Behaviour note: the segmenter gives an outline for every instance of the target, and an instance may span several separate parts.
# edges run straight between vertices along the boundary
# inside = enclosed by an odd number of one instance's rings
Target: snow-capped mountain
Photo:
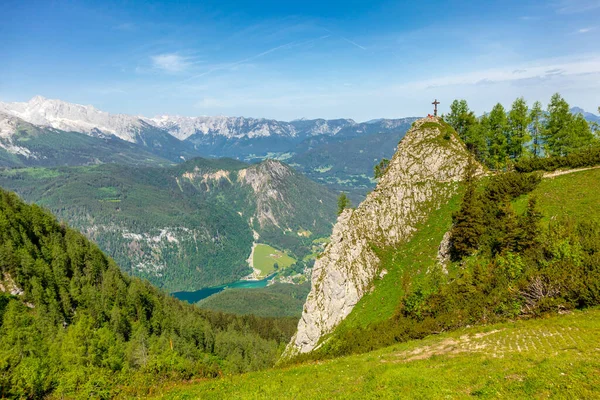
[[[129,142],[136,143],[144,142],[144,132],[151,127],[168,133],[181,141],[196,137],[192,142],[200,140],[197,136],[219,136],[229,139],[250,139],[273,137],[300,139],[318,135],[359,134],[373,129],[372,125],[380,126],[384,129],[393,129],[405,120],[379,120],[375,123],[357,123],[350,119],[324,120],[326,119],[298,120],[287,122],[270,119],[220,116],[209,117],[205,116],[191,117],[162,115],[153,118],[120,114],[112,114],[97,109],[90,105],[81,105],[37,96],[26,102],[0,103],[0,111],[20,118],[32,124],[68,131],[81,132],[93,136],[112,135]]]
[[[144,127],[144,122],[137,117],[121,114],[111,114],[97,109],[89,105],[80,105],[52,99],[47,99],[41,96],[35,96],[28,102],[0,103],[0,111],[20,118],[32,124],[49,127],[66,131],[82,132],[95,136],[104,134],[112,135],[129,142],[137,142],[140,133]]]
[[[274,135],[292,137],[296,135],[295,129],[288,123],[274,120],[237,117],[227,117],[223,116],[209,117],[204,116],[198,117],[171,116],[165,115],[152,118],[144,118],[145,121],[152,125],[166,130],[175,137],[181,140],[185,140],[194,135],[220,135],[229,138],[249,138],[266,137]]]
[[[64,144],[75,138],[82,147],[77,153],[86,157],[72,156],[72,160],[93,160],[94,149],[103,146],[108,146],[112,149],[127,149],[127,154],[140,150],[134,160],[139,164],[141,155],[149,153],[166,161],[176,162],[198,156],[211,157],[230,157],[247,160],[258,159],[277,154],[291,154],[305,151],[328,142],[340,143],[351,138],[378,133],[403,134],[415,118],[393,119],[383,119],[366,123],[358,123],[350,119],[302,119],[289,122],[262,118],[231,117],[221,116],[210,117],[158,116],[153,118],[121,114],[112,114],[88,105],[81,105],[37,96],[26,102],[0,102],[0,137],[4,150],[12,154],[18,154],[21,160],[36,154],[45,160],[54,160],[58,153],[50,149],[65,150]],[[41,152],[39,142],[51,143],[47,150]],[[81,139],[81,135],[104,141],[100,142]],[[33,143],[26,138],[34,133],[35,139]],[[13,156],[6,164],[15,161]],[[30,128],[16,128],[26,126]]]

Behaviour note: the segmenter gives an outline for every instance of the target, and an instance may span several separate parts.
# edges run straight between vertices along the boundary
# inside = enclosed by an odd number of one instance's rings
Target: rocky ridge
[[[295,354],[309,352],[319,346],[325,336],[329,333],[349,314],[360,299],[371,287],[375,276],[383,277],[386,272],[379,269],[380,262],[372,246],[381,248],[398,245],[410,238],[416,230],[417,225],[425,220],[431,212],[449,200],[456,192],[471,157],[461,141],[451,128],[440,119],[429,117],[415,122],[401,142],[386,171],[376,187],[356,209],[347,209],[339,217],[333,231],[330,243],[315,264],[312,275],[312,288],[305,304],[296,335],[292,339],[283,356],[289,357]]]

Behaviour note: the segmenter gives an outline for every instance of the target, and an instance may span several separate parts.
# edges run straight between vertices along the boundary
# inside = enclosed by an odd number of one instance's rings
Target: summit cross
[[[434,106],[434,116],[437,117],[437,110],[438,112],[437,107],[439,103],[440,105],[440,103],[436,98],[432,103]]]

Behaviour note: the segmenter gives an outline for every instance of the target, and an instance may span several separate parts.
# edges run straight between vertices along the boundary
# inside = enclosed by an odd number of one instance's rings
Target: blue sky
[[[517,96],[546,103],[553,92],[559,92],[572,104],[595,112],[600,103],[600,0],[500,1],[297,1],[181,1],[177,2],[119,1],[3,1],[0,32],[0,101],[25,101],[36,95],[93,105],[105,111],[153,116],[158,114],[255,116],[281,119],[350,117],[358,121],[428,114],[433,97],[439,98],[445,111],[453,98],[466,98],[477,112],[488,110],[498,101],[508,106]]]

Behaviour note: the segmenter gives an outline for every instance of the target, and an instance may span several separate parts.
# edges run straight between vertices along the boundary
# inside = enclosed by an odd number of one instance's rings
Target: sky
[[[167,114],[191,116],[218,115],[273,118],[283,120],[302,118],[352,118],[358,121],[426,115],[432,111],[431,101],[437,98],[444,113],[453,99],[465,98],[472,109],[481,114],[498,102],[508,107],[519,96],[546,104],[553,93],[560,92],[570,104],[596,113],[600,102],[600,0],[406,1],[365,0],[241,1],[214,0],[157,2],[132,0],[112,1],[2,0],[0,23],[0,101],[26,101],[36,95],[94,106],[107,112],[151,116]]]

